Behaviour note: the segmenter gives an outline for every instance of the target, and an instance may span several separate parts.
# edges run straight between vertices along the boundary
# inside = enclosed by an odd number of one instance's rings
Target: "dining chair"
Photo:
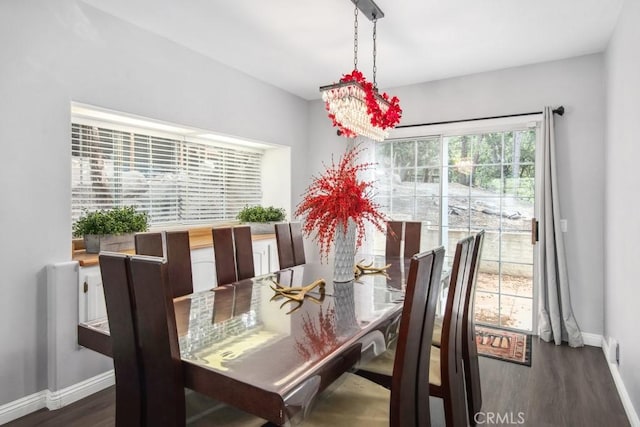
[[[218,286],[229,284],[241,280],[255,277],[251,231],[249,226],[241,226],[239,227],[225,227],[212,229],[213,245],[217,283]]]
[[[430,427],[429,399],[421,399],[422,395],[428,394],[429,364],[432,331],[440,285],[440,277],[444,255],[444,248],[439,249],[417,254],[411,258],[393,368],[390,390],[363,377],[349,373],[342,377],[338,386],[320,395],[315,406],[304,422],[305,426],[349,425],[386,426],[397,427],[401,426]]]
[[[440,347],[431,346],[431,372],[429,378],[429,395],[443,399],[445,420],[448,427],[467,426],[467,410],[462,357],[463,336],[462,329],[463,324],[471,259],[474,247],[474,236],[469,236],[457,242],[452,268],[449,287],[442,323],[442,331]]]
[[[443,318],[439,321],[442,333],[440,347],[431,346],[431,372],[429,376],[429,391],[431,395],[443,399],[447,426],[466,426],[465,382],[462,367],[462,330],[463,316],[471,255],[474,245],[474,237],[470,236],[459,241],[456,246],[456,252],[454,257],[448,294]],[[389,386],[396,348],[392,346],[389,350],[381,354],[359,369],[358,374],[386,387]],[[428,400],[428,396],[423,393],[422,400]],[[433,337],[435,328],[430,331]],[[434,325],[439,322],[434,319]]]
[[[159,257],[165,257],[167,260],[168,277],[172,288],[174,298],[186,295],[193,293],[193,279],[192,272],[191,251],[188,231],[165,231],[167,232],[138,233],[134,236],[135,242],[135,254]]]
[[[421,233],[422,222],[416,222],[388,221],[387,224],[386,238],[385,255],[391,257],[396,257],[403,256],[408,258],[420,251]],[[404,250],[401,250],[401,245],[404,241]]]
[[[482,399],[477,346],[475,334],[475,322],[474,313],[476,286],[480,260],[483,246],[485,231],[483,229],[474,236],[473,252],[471,257],[466,290],[466,296],[463,309],[462,330],[462,360],[465,380],[469,421],[471,425],[475,425],[476,414],[480,412],[482,407]]]
[[[467,398],[469,421],[471,425],[475,425],[475,414],[481,411],[482,404],[481,385],[479,370],[477,347],[475,336],[475,321],[474,317],[475,295],[477,279],[485,232],[486,231],[482,230],[474,236],[473,251],[471,257],[469,271],[467,278],[468,283],[466,289],[465,305],[463,309],[462,332],[462,360]],[[437,347],[441,347],[441,337],[443,320],[441,316],[436,316],[433,338],[433,345]]]
[[[290,226],[289,223],[277,223],[275,226],[275,230],[277,249],[279,264],[280,269],[290,268],[296,265],[294,255],[293,245]]]
[[[143,370],[141,385],[144,397],[141,401],[143,426],[185,426],[187,416],[182,364],[179,347],[173,298],[167,280],[166,266],[163,260],[155,257],[131,256],[129,263],[129,283],[135,306],[134,315],[138,356]],[[190,394],[204,401],[209,401],[211,408],[196,419],[197,425],[262,426],[267,421],[226,405],[222,405],[194,392]]]
[[[237,277],[235,261],[235,252],[233,240],[233,233],[231,227],[225,227],[221,228],[212,228],[213,246],[217,283],[218,286],[232,283],[237,281]]]
[[[127,255],[119,253],[112,253],[102,252],[99,256],[99,263],[103,286],[111,340],[115,379],[116,401],[116,427],[137,427],[141,425],[143,417],[141,404],[142,398],[142,369],[137,350],[135,323],[132,307],[134,301],[129,289],[128,264],[129,260]]]

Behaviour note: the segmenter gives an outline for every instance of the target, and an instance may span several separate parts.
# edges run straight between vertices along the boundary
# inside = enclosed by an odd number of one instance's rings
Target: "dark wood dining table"
[[[336,284],[332,280],[332,261],[312,262],[265,275],[174,299],[179,344],[186,387],[280,425],[287,423],[296,424],[303,419],[315,396],[352,367],[382,352],[395,337],[402,307],[408,260],[401,258],[386,259],[382,257],[364,256],[365,263],[380,266],[391,264],[385,274],[365,274],[350,282]],[[101,318],[78,325],[78,344],[111,357],[111,345],[107,318]],[[323,278],[327,284],[323,290],[315,288],[300,304],[278,295],[273,289],[275,281],[285,287],[306,285]]]

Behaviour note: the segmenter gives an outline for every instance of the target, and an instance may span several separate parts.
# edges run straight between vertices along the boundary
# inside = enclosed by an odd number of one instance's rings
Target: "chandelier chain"
[[[376,42],[377,38],[377,17],[376,19],[374,15],[373,24],[373,85],[376,90],[377,88],[376,76],[377,70],[376,60],[377,50],[377,46]]]
[[[354,70],[358,69],[357,65],[358,63],[358,12],[357,1],[355,2],[354,13]]]

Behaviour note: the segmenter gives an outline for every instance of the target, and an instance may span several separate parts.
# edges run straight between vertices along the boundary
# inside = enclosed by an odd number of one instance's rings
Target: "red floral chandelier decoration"
[[[358,136],[364,136],[377,141],[383,141],[388,135],[388,129],[394,128],[400,121],[402,113],[399,103],[399,99],[395,96],[391,97],[385,93],[379,94],[375,80],[376,74],[376,25],[378,17],[384,17],[383,13],[372,0],[351,0],[356,4],[354,30],[354,70],[350,73],[343,76],[338,83],[320,87],[325,107],[334,126],[337,127],[340,135],[350,138]],[[357,53],[358,7],[374,22],[373,39],[373,82],[367,81],[362,72],[357,69]]]

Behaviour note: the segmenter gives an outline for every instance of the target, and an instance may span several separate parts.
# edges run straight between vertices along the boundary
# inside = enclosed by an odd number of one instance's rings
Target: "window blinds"
[[[72,221],[76,220],[85,208],[90,211],[118,206],[134,206],[149,215],[151,225],[182,224],[234,219],[243,206],[261,204],[261,174],[262,152],[186,140],[181,136],[156,136],[149,132],[130,131],[73,122],[72,130]]]

